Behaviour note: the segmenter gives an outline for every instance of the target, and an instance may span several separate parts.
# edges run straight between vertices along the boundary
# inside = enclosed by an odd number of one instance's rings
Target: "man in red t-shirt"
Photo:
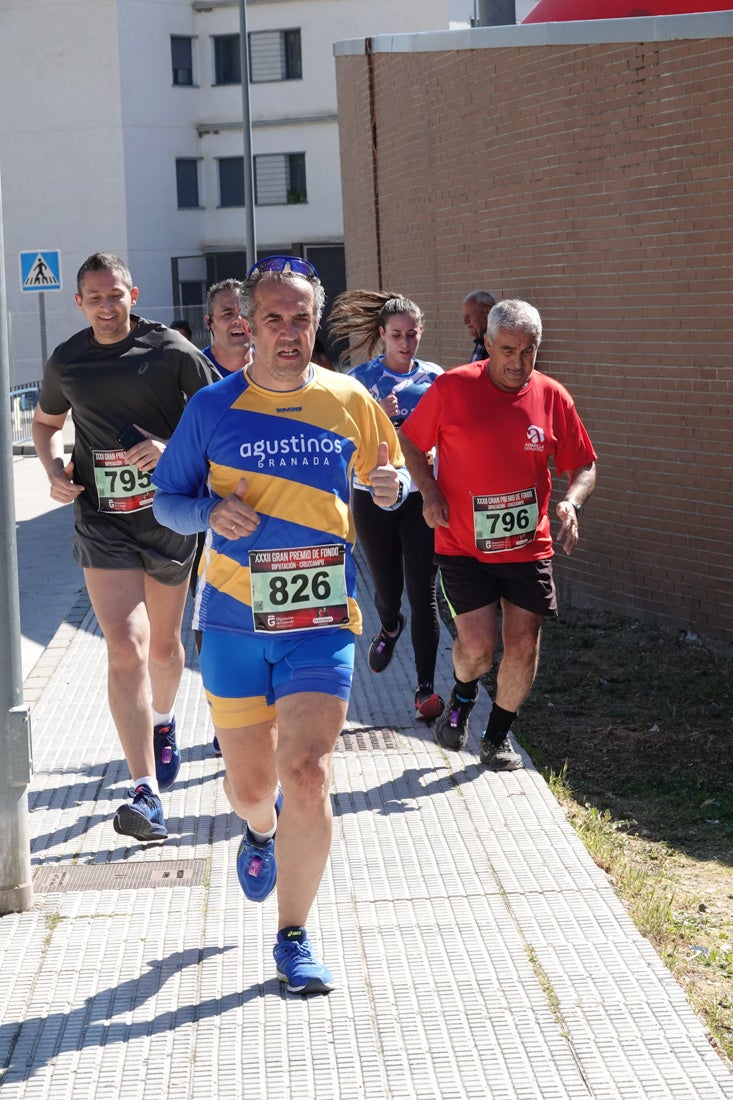
[[[568,474],[569,489],[555,510],[562,524],[558,540],[568,555],[578,542],[578,514],[595,486],[595,452],[569,393],[559,382],[534,370],[542,333],[541,315],[530,303],[508,299],[494,306],[488,316],[486,339],[487,359],[453,369],[438,377],[399,431],[408,468],[422,494],[425,519],[435,531],[435,547],[446,597],[454,615],[457,634],[453,648],[455,682],[449,701],[434,725],[435,738],[444,748],[459,751],[467,741],[469,715],[478,697],[478,679],[491,668],[499,633],[498,605],[501,600],[503,655],[498,669],[496,698],[481,743],[481,761],[496,770],[514,770],[524,765],[508,739],[511,724],[532,686],[537,666],[541,625],[545,616],[558,613],[551,561],[553,553],[549,508],[552,485],[549,461],[552,456],[557,474]],[[426,456],[436,448],[434,464]]]

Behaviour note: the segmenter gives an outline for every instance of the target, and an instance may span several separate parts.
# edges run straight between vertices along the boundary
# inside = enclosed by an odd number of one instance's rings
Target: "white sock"
[[[159,795],[159,789],[156,777],[152,776],[143,776],[134,780],[132,785],[136,790],[139,785],[144,784],[150,788],[155,795]]]
[[[171,724],[170,723],[173,717],[174,711],[170,710],[169,712],[163,713],[158,712],[152,707],[153,720],[154,726]]]
[[[255,831],[247,822],[247,827],[252,838],[259,844],[263,844],[272,839],[276,833],[277,822],[269,831],[262,833]]]

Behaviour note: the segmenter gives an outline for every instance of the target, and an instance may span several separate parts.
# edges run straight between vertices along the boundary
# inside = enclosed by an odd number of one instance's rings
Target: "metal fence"
[[[31,440],[32,434],[31,428],[34,410],[38,402],[41,382],[37,381],[10,387],[10,404],[12,439],[13,443],[22,443]]]

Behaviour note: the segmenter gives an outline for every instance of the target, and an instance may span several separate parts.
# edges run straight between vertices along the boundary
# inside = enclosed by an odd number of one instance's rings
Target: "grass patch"
[[[569,1031],[563,1017],[558,996],[550,979],[537,957],[535,949],[530,945],[526,945],[525,950],[539,985],[544,993],[554,1020],[558,1025],[564,1037],[569,1037]]]
[[[47,930],[43,943],[43,951],[46,951],[50,945],[55,931],[59,924],[67,918],[63,917],[58,911],[53,911],[45,914],[44,919],[44,923]]]
[[[513,730],[544,775],[593,858],[607,873],[636,926],[648,938],[685,990],[692,1005],[704,1021],[716,1048],[733,1058],[733,652],[722,646],[706,646],[690,636],[600,612],[572,611],[544,627],[539,673]]]

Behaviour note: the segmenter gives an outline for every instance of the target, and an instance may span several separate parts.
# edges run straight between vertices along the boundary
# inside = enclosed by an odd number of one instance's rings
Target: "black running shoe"
[[[376,673],[384,671],[388,666],[391,660],[395,646],[406,624],[405,616],[401,612],[398,616],[398,630],[394,636],[390,636],[382,627],[378,633],[371,642],[368,655],[368,663],[371,670]]]
[[[510,771],[522,769],[524,765],[522,758],[513,748],[507,736],[497,745],[488,740],[485,734],[481,737],[480,750],[480,762],[495,771]]]
[[[464,748],[468,735],[468,722],[470,714],[478,698],[478,688],[472,700],[466,700],[458,699],[454,688],[449,700],[433,727],[435,737],[439,745],[450,751],[459,751]]]

